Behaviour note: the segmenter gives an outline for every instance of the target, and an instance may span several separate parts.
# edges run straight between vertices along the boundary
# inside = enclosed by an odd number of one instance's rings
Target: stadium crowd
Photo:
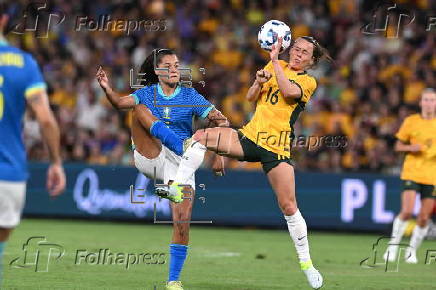
[[[257,31],[264,22],[271,19],[278,19],[290,24],[294,38],[305,35],[312,35],[328,49],[335,63],[322,62],[310,72],[318,79],[317,91],[297,122],[296,136],[347,136],[346,145],[330,147],[322,144],[311,149],[298,147],[293,150],[298,170],[314,170],[334,172],[347,171],[377,171],[387,173],[399,173],[401,156],[393,151],[394,135],[405,116],[416,111],[420,92],[427,87],[435,87],[436,51],[434,31],[426,31],[426,17],[434,11],[435,1],[397,1],[416,16],[413,22],[397,27],[398,14],[392,13],[386,31],[375,31],[386,18],[386,7],[377,8],[369,1],[329,0],[322,1],[310,0],[287,1],[283,0],[246,1],[242,0],[133,1],[125,0],[113,1],[111,6],[105,0],[86,1],[49,0],[46,10],[65,17],[64,21],[49,28],[47,37],[36,37],[34,32],[8,33],[8,41],[32,53],[40,64],[49,87],[49,96],[62,132],[62,154],[66,161],[83,161],[96,164],[132,164],[132,155],[130,149],[129,112],[119,113],[113,110],[95,80],[95,74],[100,64],[108,72],[114,88],[121,94],[128,94],[134,91],[137,69],[148,54],[156,47],[174,48],[185,67],[191,68],[193,86],[216,105],[229,119],[233,127],[241,127],[251,117],[254,107],[243,99],[254,78],[255,72],[267,63],[269,55],[260,49],[257,40]],[[109,29],[90,25],[77,29],[77,20],[86,17],[97,22],[100,15],[109,15],[112,20],[160,20],[158,24],[151,22],[135,31],[126,31],[109,23]],[[48,156],[40,140],[39,130],[31,115],[27,115],[25,139],[31,160],[45,160]],[[231,161],[227,166],[235,168],[261,168],[258,164]],[[26,7],[28,1],[13,1],[15,9]],[[16,24],[23,16],[16,11]],[[26,21],[32,20],[28,13]],[[287,52],[281,56],[286,60]],[[205,126],[197,122],[197,127]],[[191,79],[185,75],[184,80]]]

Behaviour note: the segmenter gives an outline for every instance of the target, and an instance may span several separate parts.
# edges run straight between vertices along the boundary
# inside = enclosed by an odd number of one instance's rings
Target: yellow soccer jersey
[[[413,153],[407,153],[404,162],[401,174],[401,180],[410,180],[418,183],[432,185],[436,185],[436,118],[429,120],[423,119],[420,114],[413,114],[405,119],[396,135],[399,140],[405,143],[415,144],[419,144],[424,147],[421,152]]]
[[[280,65],[289,81],[296,84],[301,88],[302,94],[301,98],[297,99],[284,98],[278,87],[272,63],[271,61],[263,68],[273,75],[263,86],[256,104],[256,109],[254,115],[248,124],[247,124],[240,130],[245,136],[258,145],[267,150],[283,156],[290,157],[291,141],[291,136],[293,136],[293,126],[299,115],[304,109],[306,104],[309,100],[316,88],[316,80],[305,72],[298,73],[292,70],[287,66],[287,62],[280,60]]]

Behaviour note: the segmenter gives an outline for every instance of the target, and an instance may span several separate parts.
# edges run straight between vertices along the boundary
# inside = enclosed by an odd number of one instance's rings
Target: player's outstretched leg
[[[405,230],[407,225],[407,220],[411,218],[412,216],[416,196],[416,192],[413,190],[404,190],[402,196],[402,205],[400,214],[394,219],[392,232],[388,247],[386,251],[383,256],[384,260],[387,261],[392,262],[396,261],[397,256],[398,252],[398,245],[401,241]]]
[[[283,213],[287,224],[290,235],[295,246],[301,269],[304,273],[310,285],[314,289],[318,289],[322,287],[323,283],[323,277],[313,265],[311,259],[309,251],[309,246],[306,222],[298,209],[295,194],[295,185],[294,168],[289,164],[285,163],[281,163],[267,173],[268,179],[272,187],[276,194],[279,206]]]
[[[423,240],[427,234],[429,227],[428,223],[433,210],[434,204],[434,199],[430,198],[424,198],[422,201],[421,208],[417,219],[417,223],[414,229],[410,242],[410,246],[406,249],[405,254],[405,259],[406,263],[414,264],[418,263],[417,255],[417,251]]]
[[[143,127],[149,130],[150,134],[158,139],[167,147],[178,155],[182,156],[183,152],[183,140],[179,138],[176,134],[161,121],[157,118],[150,112],[148,108],[143,105],[136,105],[134,111],[136,116]]]
[[[171,144],[182,144],[180,138],[170,129],[165,126],[160,126],[161,122],[157,120],[145,106],[137,106],[132,115],[132,125],[131,127],[132,139],[135,146],[135,150],[141,155],[147,159],[152,160],[158,158],[158,157],[162,150],[162,141],[156,137],[160,134],[168,134],[164,144],[168,147]],[[174,202],[179,203],[183,201],[183,193],[181,189],[174,192],[162,194],[157,191],[155,193],[163,198],[166,198]],[[141,165],[142,160],[136,161],[135,159],[135,164],[142,173],[141,168],[150,165]],[[162,129],[157,133],[152,134],[148,128],[152,126],[152,132],[158,128]],[[149,178],[153,178],[153,176],[148,176]]]
[[[185,151],[176,174],[174,182],[170,187],[166,186],[155,189],[161,193],[175,193],[182,190],[179,184],[186,184],[195,172],[201,165],[203,161],[205,153],[208,150],[214,151],[218,154],[234,158],[238,158],[243,157],[243,152],[236,131],[230,128],[223,128],[218,127],[212,128],[198,130],[193,136],[190,143],[185,144]]]

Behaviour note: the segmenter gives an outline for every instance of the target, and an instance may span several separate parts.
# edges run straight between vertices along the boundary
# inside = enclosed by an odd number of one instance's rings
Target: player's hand
[[[110,89],[109,79],[108,78],[105,72],[101,66],[100,66],[96,74],[96,76],[97,80],[102,88],[102,89],[106,91],[106,90]]]
[[[222,156],[217,155],[214,160],[212,167],[213,170],[215,175],[218,176],[224,176],[225,174],[225,166],[224,157]]]
[[[278,60],[278,56],[280,52],[280,50],[282,46],[283,38],[281,37],[279,37],[277,42],[275,43],[277,44],[273,44],[272,47],[270,54],[270,57],[272,61],[274,61]]]
[[[256,82],[261,85],[268,81],[271,77],[272,76],[271,73],[266,70],[258,70],[256,74]]]
[[[50,166],[47,173],[47,188],[51,197],[54,197],[59,195],[64,191],[66,184],[66,180],[64,171],[62,165],[55,163],[54,163],[50,165]]]
[[[422,151],[423,148],[424,147],[419,144],[412,144],[410,145],[409,146],[409,152],[418,152]]]

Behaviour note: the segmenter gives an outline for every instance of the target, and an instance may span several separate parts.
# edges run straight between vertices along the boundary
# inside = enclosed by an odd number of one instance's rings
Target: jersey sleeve
[[[289,79],[290,82],[296,85],[300,88],[301,92],[301,101],[302,101],[307,103],[314,92],[317,86],[317,84],[314,78],[306,75],[302,77],[294,79]]]
[[[194,89],[192,89],[191,93],[191,97],[194,115],[195,115],[201,118],[201,119],[205,119],[208,115],[210,111],[214,108],[214,105],[212,104],[208,101],[200,94]]]
[[[411,135],[410,125],[409,118],[406,118],[403,122],[399,130],[396,134],[395,137],[401,141],[405,143],[409,143]]]
[[[27,78],[24,93],[25,97],[27,98],[38,92],[45,92],[47,88],[47,86],[44,80],[41,72],[39,67],[37,63],[32,56],[28,55],[27,54],[26,63]]]
[[[141,104],[148,106],[149,100],[150,100],[148,91],[145,87],[137,90],[130,94],[134,99],[136,105]]]

